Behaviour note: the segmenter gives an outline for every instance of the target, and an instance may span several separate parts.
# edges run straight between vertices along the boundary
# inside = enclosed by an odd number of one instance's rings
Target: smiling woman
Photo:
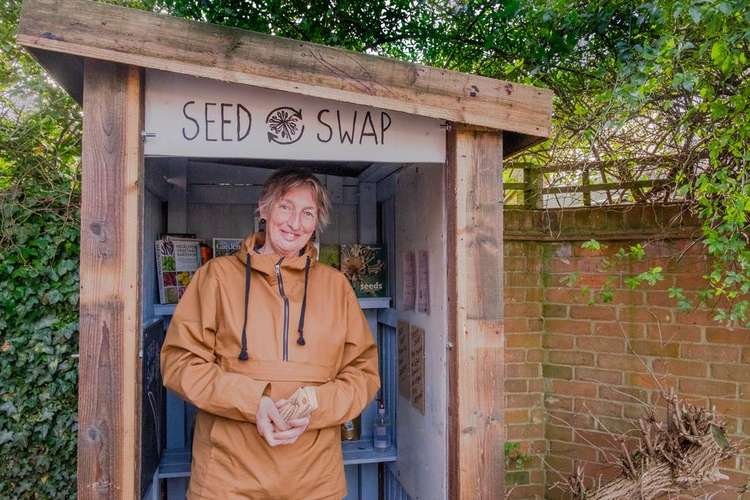
[[[342,498],[347,494],[340,440],[340,424],[359,415],[380,387],[377,351],[371,331],[348,281],[339,271],[318,262],[312,236],[328,222],[330,207],[329,197],[317,178],[305,170],[279,170],[265,184],[259,204],[260,216],[266,219],[265,230],[247,237],[237,254],[213,259],[198,270],[174,312],[160,356],[165,385],[199,408],[194,435],[190,498],[308,498]],[[301,388],[318,407],[296,419],[281,417]],[[298,481],[288,482],[286,472],[307,471]],[[298,319],[295,343],[289,340],[293,319]]]

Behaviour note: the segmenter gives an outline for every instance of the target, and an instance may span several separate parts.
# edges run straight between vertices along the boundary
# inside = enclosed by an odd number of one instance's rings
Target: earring
[[[259,231],[261,232],[265,232],[266,224],[266,219],[264,218],[260,218],[259,221]]]

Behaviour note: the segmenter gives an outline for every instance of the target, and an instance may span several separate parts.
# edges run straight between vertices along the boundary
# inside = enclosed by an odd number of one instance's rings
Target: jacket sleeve
[[[176,308],[167,332],[160,359],[164,385],[202,410],[219,416],[241,421],[255,422],[255,415],[261,398],[269,383],[256,380],[241,374],[226,372],[215,362],[215,347],[219,290],[217,281],[211,274],[208,264],[197,271]]]
[[[335,379],[317,387],[318,408],[312,413],[309,428],[314,429],[336,426],[359,415],[375,395],[380,386],[377,348],[368,324],[351,287],[347,281],[343,284],[347,288],[346,295],[346,342],[340,371]]]

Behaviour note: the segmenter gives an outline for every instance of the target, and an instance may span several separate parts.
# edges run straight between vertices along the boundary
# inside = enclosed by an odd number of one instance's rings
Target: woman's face
[[[304,185],[289,190],[273,203],[270,209],[270,213],[261,214],[266,220],[266,238],[265,245],[269,246],[272,253],[287,257],[299,255],[300,250],[304,248],[314,233],[317,225],[318,212],[313,190],[308,186]]]

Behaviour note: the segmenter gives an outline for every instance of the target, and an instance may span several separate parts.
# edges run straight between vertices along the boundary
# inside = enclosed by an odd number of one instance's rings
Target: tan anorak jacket
[[[160,355],[164,385],[198,408],[193,444],[193,460],[189,491],[190,499],[269,499],[280,500],[344,498],[346,493],[339,425],[359,415],[380,387],[376,344],[353,291],[345,275],[315,260],[315,246],[309,245],[301,256],[281,259],[274,255],[262,255],[253,250],[262,244],[263,232],[248,237],[236,255],[213,259],[198,270],[176,308]],[[312,413],[309,427],[294,444],[271,447],[257,431],[254,417],[264,390],[273,400],[288,398],[300,386],[317,386],[318,409]],[[246,335],[248,360],[240,360],[245,309],[246,264],[249,253],[251,266]],[[304,345],[300,345],[298,330],[305,297]],[[305,294],[305,267],[309,268]]]

